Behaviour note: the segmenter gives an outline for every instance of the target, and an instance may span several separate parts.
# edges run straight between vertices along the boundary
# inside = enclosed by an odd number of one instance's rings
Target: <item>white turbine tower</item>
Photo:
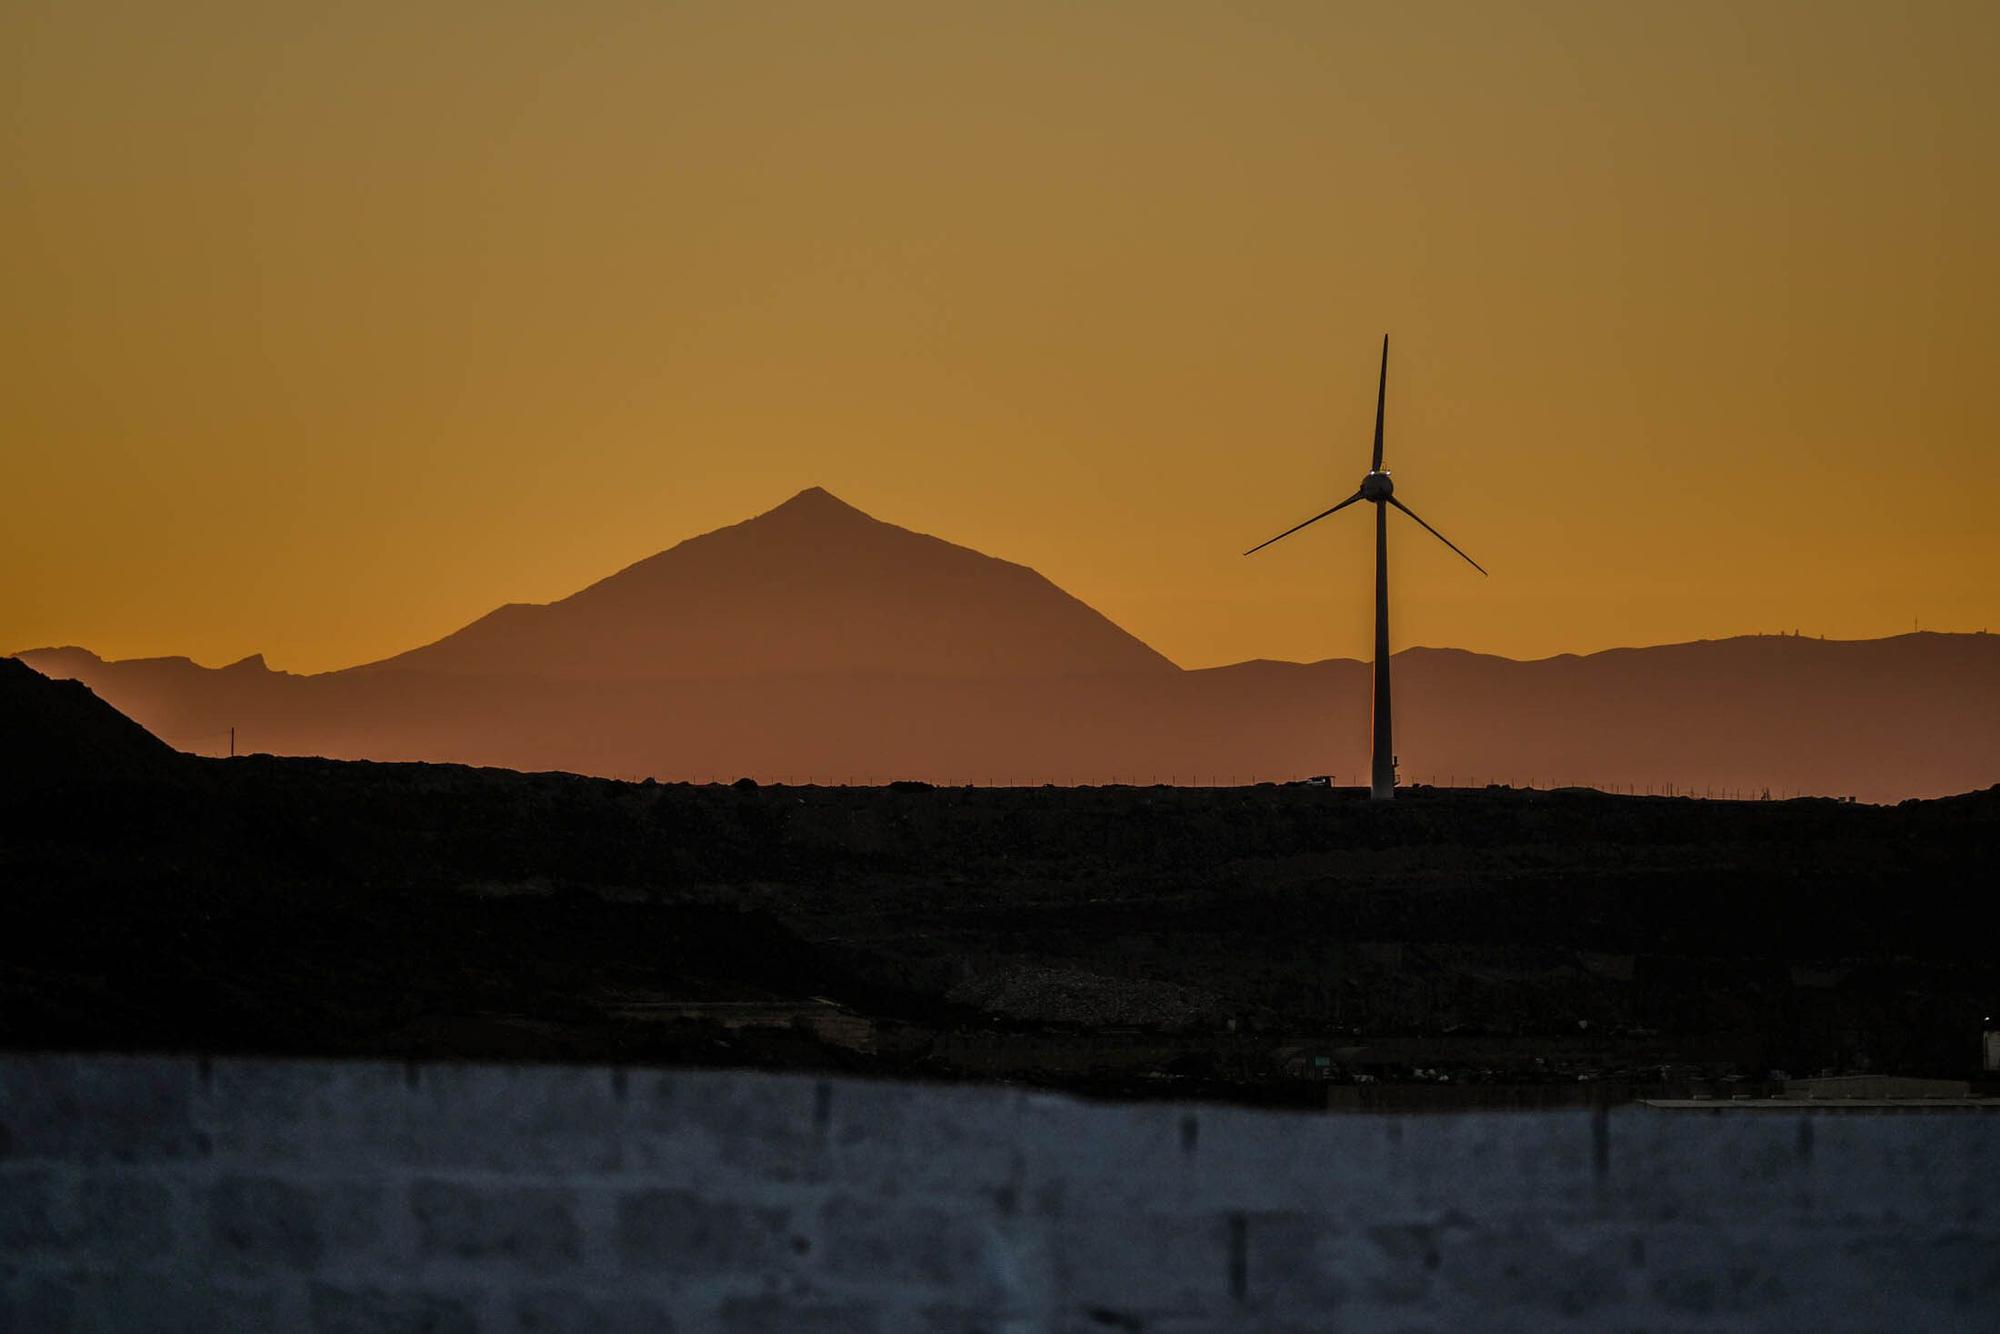
[[[1390,473],[1383,469],[1383,428],[1388,340],[1384,335],[1371,467],[1355,493],[1341,502],[1244,553],[1250,555],[1356,502],[1365,500],[1376,504],[1375,634],[1373,676],[1371,797],[1376,800],[1393,799],[1396,778],[1396,760],[1392,737],[1387,562],[1387,506],[1401,510],[1485,576],[1485,569],[1395,497]]]

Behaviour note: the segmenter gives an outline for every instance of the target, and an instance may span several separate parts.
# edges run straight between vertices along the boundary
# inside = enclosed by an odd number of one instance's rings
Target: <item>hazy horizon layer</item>
[[[1032,569],[876,520],[815,487],[752,519],[690,539],[551,604],[504,606],[443,638],[374,663],[308,677],[270,671],[257,657],[212,670],[180,658],[106,662],[82,648],[25,654],[43,672],[78,678],[173,745],[215,754],[234,730],[239,749],[348,758],[437,760],[628,777],[1011,783],[1286,779],[1318,774],[1357,781],[1365,745],[1369,665],[1345,659],[1306,664],[1259,661],[1185,671]],[[1748,794],[1810,792],[1884,800],[1953,794],[2000,780],[2000,637],[1928,634],[1861,642],[1757,636],[1519,662],[1456,650],[1410,649],[1396,655],[1397,736],[1405,782],[1567,785]]]
[[[1519,658],[1443,644],[1415,644],[1394,649],[1391,658],[1400,659],[1407,654],[1453,654],[1526,666],[1659,649],[1674,649],[1744,640],[1803,640],[1834,645],[1869,645],[1905,640],[1987,638],[1994,632],[1983,630],[1969,631],[1918,630],[1874,637],[1846,639],[1795,632],[1758,632],[1647,644],[1622,644],[1532,658]],[[261,652],[228,661],[201,662],[184,654],[164,654],[144,657],[108,658],[81,644],[51,644],[27,646],[0,655],[19,658],[55,654],[80,654],[107,667],[155,663],[186,664],[204,671],[219,671],[247,665],[276,675],[308,679],[330,676],[395,661],[391,659],[328,668],[317,672],[294,672],[270,666]],[[1213,673],[1258,666],[1310,668],[1346,665],[1368,667],[1367,658],[1337,656],[1306,661],[1276,658],[1254,658],[1202,666],[1170,665],[1185,674]],[[509,604],[539,606],[550,604]]]
[[[302,677],[325,676],[362,668],[422,662],[425,652],[510,613],[548,607],[596,590],[653,563],[684,545],[685,541],[598,580],[544,602],[507,602],[440,639],[418,644],[383,657],[300,672],[269,665],[267,652],[257,650],[237,657],[205,662],[188,653],[169,653],[115,657],[99,653],[89,645],[77,643],[26,644],[4,651],[10,656],[80,651],[108,665],[143,662],[186,662],[212,671],[252,662],[261,669]],[[1654,648],[1669,648],[1747,638],[1809,638],[1831,643],[1856,644],[1899,639],[1917,635],[1985,635],[1987,631],[1914,630],[1881,635],[1850,637],[1810,635],[1797,629],[1706,635],[1690,639],[1640,643],[1615,643],[1527,658],[1447,644],[1398,644],[1393,654],[1415,651],[1450,652],[1527,664]],[[1337,655],[1313,659],[1253,657],[1224,662],[1184,665],[1127,634],[1144,654],[1155,657],[1184,672],[1214,671],[1263,663],[1294,666],[1332,665],[1337,663],[1366,664],[1366,656]],[[821,497],[847,511],[861,513],[821,487],[809,487],[766,514],[777,513],[802,502],[815,503]],[[970,552],[970,548],[862,516],[886,529],[919,537],[942,548]],[[686,539],[692,543],[743,526],[747,521]],[[1039,572],[1026,571],[1038,579]]]

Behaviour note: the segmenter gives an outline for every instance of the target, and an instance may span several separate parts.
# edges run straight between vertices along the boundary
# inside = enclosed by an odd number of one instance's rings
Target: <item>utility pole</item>
[[[229,756],[233,759],[236,753],[236,729],[233,724],[229,729]]]

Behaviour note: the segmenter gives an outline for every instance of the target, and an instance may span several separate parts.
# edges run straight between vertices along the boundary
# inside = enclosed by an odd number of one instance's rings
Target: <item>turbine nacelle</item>
[[[1361,482],[1358,493],[1361,499],[1378,503],[1389,500],[1395,491],[1390,473],[1385,470],[1377,469],[1366,474]]]

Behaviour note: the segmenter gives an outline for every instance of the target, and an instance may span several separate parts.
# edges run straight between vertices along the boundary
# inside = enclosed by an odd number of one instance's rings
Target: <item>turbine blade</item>
[[[1461,549],[1425,521],[1401,501],[1392,496],[1387,501],[1406,514],[1464,559],[1483,575],[1489,573]]]
[[[1382,467],[1384,442],[1383,436],[1386,387],[1386,372],[1388,349],[1388,337],[1385,333],[1383,340],[1380,373],[1378,381],[1378,400],[1373,442],[1372,471],[1380,471]]]
[[[1244,555],[1252,554],[1356,502],[1362,498],[1361,493],[1357,492],[1336,505],[1309,519],[1246,551]]]

